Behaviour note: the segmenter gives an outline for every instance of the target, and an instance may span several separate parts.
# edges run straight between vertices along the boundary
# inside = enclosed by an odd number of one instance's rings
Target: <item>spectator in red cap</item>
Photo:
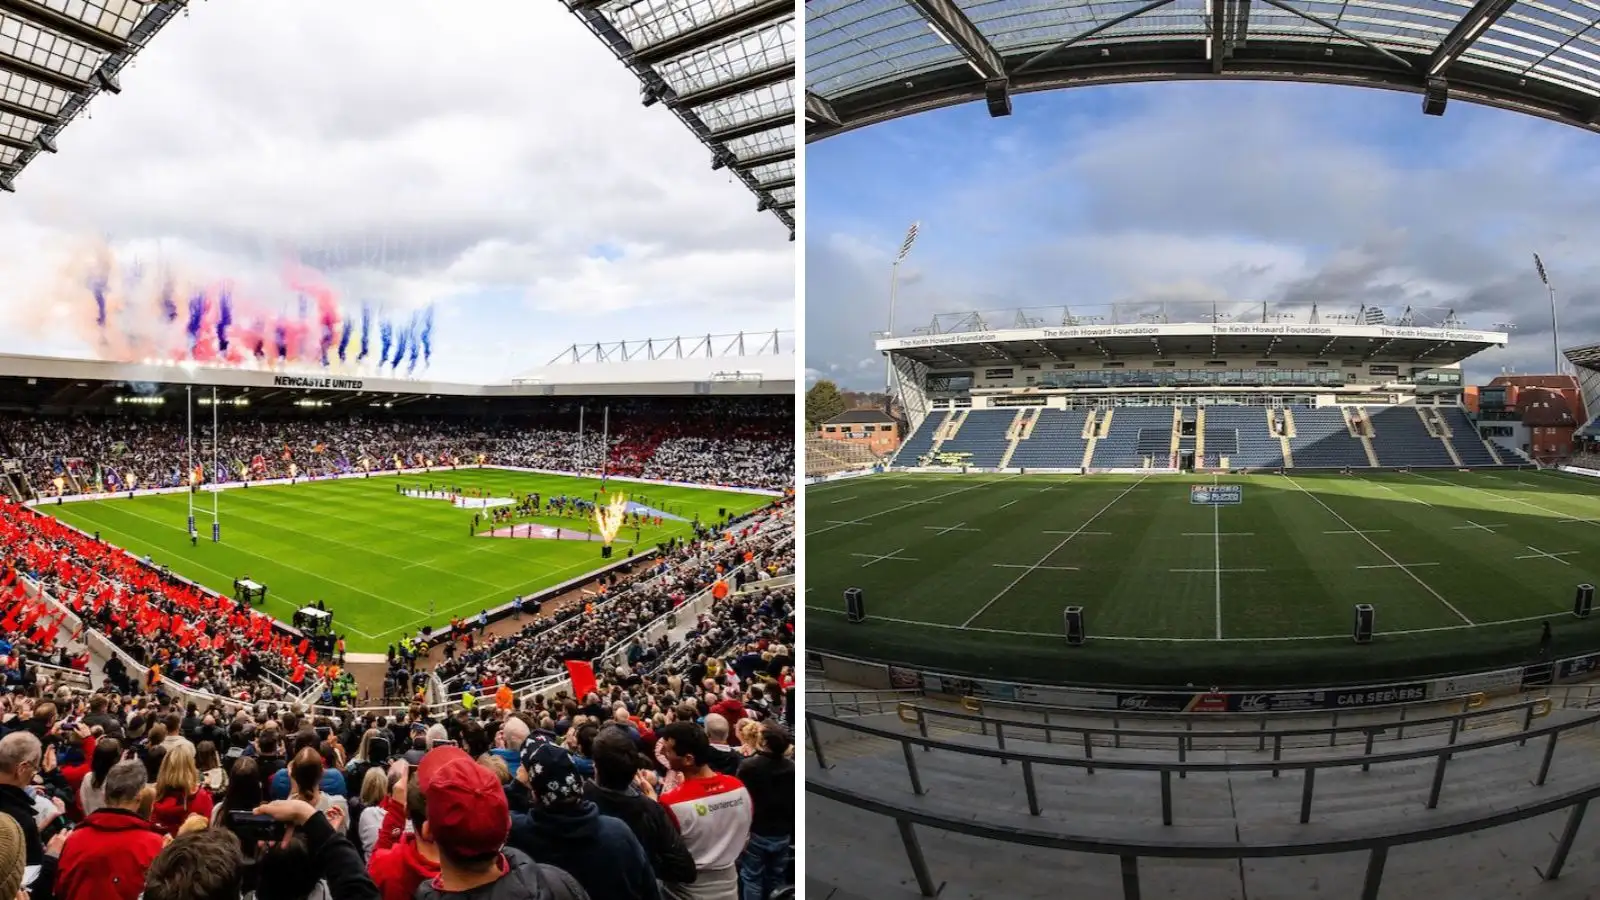
[[[441,747],[427,752],[418,768],[418,785],[424,796],[427,810],[423,836],[439,850],[439,875],[416,890],[416,900],[443,900],[470,895],[473,900],[589,900],[589,895],[569,874],[556,867],[538,864],[517,849],[505,847],[511,824],[508,804],[498,778],[457,747]]]

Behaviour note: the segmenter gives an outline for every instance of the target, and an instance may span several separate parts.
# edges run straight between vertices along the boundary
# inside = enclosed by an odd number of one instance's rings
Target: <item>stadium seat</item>
[[[1294,463],[1296,468],[1337,468],[1350,467],[1369,468],[1370,464],[1361,441],[1350,434],[1349,427],[1340,406],[1329,406],[1316,408],[1296,408],[1292,411],[1297,435],[1290,440]]]
[[[1164,467],[1169,464],[1173,409],[1170,405],[1149,407],[1120,407],[1114,412],[1109,433],[1098,441],[1091,463],[1094,468],[1143,468],[1145,458],[1153,458],[1157,466]]]
[[[1496,466],[1496,462],[1480,436],[1476,425],[1468,416],[1465,410],[1459,407],[1442,407],[1438,410],[1452,434],[1452,442],[1463,465],[1474,468]]]
[[[1281,441],[1268,430],[1266,412],[1263,407],[1226,405],[1208,407],[1206,413],[1206,456],[1227,456],[1231,466],[1238,468],[1276,468],[1284,465]],[[1233,453],[1225,452],[1229,433],[1233,439]]]
[[[1087,417],[1087,411],[1082,409],[1065,410],[1049,408],[1040,411],[1038,421],[1028,439],[1019,442],[1010,462],[1012,467],[1081,469],[1087,441],[1082,435]]]
[[[1416,408],[1411,406],[1366,407],[1374,427],[1373,444],[1381,464],[1387,466],[1447,467],[1455,465],[1443,441],[1429,433]]]
[[[1016,415],[1016,409],[995,409],[991,410],[972,410],[954,437],[944,442],[940,449],[947,453],[971,453],[970,465],[982,468],[998,467],[1010,444],[1008,431]]]
[[[911,467],[919,465],[919,460],[929,454],[934,444],[935,434],[948,418],[949,412],[941,410],[929,413],[917,427],[905,440],[891,461],[890,466]]]
[[[879,462],[879,458],[864,446],[845,441],[831,440],[808,436],[805,443],[805,473],[807,477],[816,477],[843,471],[870,468]]]

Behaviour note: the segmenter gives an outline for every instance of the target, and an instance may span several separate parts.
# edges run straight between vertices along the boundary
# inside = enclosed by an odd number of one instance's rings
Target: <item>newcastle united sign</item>
[[[306,389],[347,390],[358,391],[363,389],[364,381],[360,379],[308,376],[279,375],[274,377],[273,385],[277,387]]]

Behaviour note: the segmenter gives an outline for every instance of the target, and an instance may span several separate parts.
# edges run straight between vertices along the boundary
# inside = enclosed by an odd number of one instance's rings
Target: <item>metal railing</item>
[[[1398,709],[1400,721],[1404,721],[1412,710],[1434,706],[1447,706],[1469,701],[1480,703],[1487,701],[1488,694],[1480,692],[1447,697],[1416,700],[1378,705],[1329,709],[1281,709],[1277,710],[1197,712],[1078,707],[962,696],[960,705],[972,712],[1000,709],[1049,715],[1053,714],[1110,717],[1115,725],[1124,719],[1148,721],[1217,723],[1238,720],[1254,721],[1327,716],[1335,726],[1343,716],[1382,716]],[[1359,689],[1363,686],[1350,686],[1349,690]],[[1375,685],[1373,689],[1382,689],[1384,685]]]
[[[1388,854],[1391,847],[1427,842],[1487,829],[1571,809],[1548,864],[1539,873],[1546,881],[1559,878],[1590,802],[1600,795],[1600,785],[1592,785],[1493,814],[1462,817],[1448,823],[1422,828],[1361,829],[1361,835],[1335,839],[1245,843],[1140,841],[1054,832],[1029,827],[993,825],[966,818],[947,817],[872,798],[835,786],[806,779],[806,792],[862,810],[894,819],[922,896],[935,897],[942,885],[935,884],[915,830],[915,825],[1004,843],[1119,857],[1124,900],[1140,900],[1139,859],[1144,858],[1171,859],[1248,859],[1316,856],[1361,852],[1368,854],[1361,900],[1378,900]]]
[[[843,715],[860,716],[893,713],[908,705],[907,698],[920,697],[923,692],[919,689],[885,690],[831,690],[807,685],[805,700],[808,709],[826,709],[830,715]]]
[[[1415,748],[1347,756],[1252,762],[1190,762],[1187,758],[1168,761],[1147,761],[1086,757],[1070,757],[1013,750],[1000,746],[993,748],[942,740],[881,728],[808,710],[805,714],[806,738],[821,769],[829,768],[817,724],[826,724],[850,732],[900,743],[912,792],[920,796],[924,791],[913,747],[999,760],[1002,765],[1019,764],[1030,815],[1038,816],[1042,810],[1034,774],[1035,766],[1052,766],[1081,769],[1091,776],[1101,769],[1159,773],[1163,825],[1174,824],[1172,775],[1256,772],[1271,772],[1276,776],[1286,769],[1304,773],[1299,819],[1303,825],[1310,822],[1318,770],[1360,767],[1367,772],[1371,766],[1433,758],[1434,771],[1426,808],[1437,809],[1449,761],[1457,755],[1516,743],[1520,746],[1537,739],[1548,738],[1534,785],[1543,786],[1547,781],[1560,733],[1600,723],[1600,712],[1583,715],[1566,722],[1554,723],[1466,743],[1451,743],[1441,747]]]
[[[1268,729],[1268,718],[1260,716],[1257,729],[1193,729],[1194,719],[1185,720],[1185,730],[1128,729],[1115,722],[1110,726],[1051,723],[1047,710],[1043,722],[999,718],[979,713],[968,713],[901,701],[896,711],[901,721],[917,725],[920,736],[927,737],[930,719],[977,724],[980,735],[994,735],[999,749],[1004,749],[1007,735],[1032,732],[1043,735],[1044,743],[1055,744],[1057,734],[1077,737],[1087,758],[1092,758],[1094,746],[1174,749],[1181,763],[1195,749],[1197,740],[1208,745],[1201,749],[1238,749],[1226,746],[1230,741],[1243,745],[1254,743],[1257,751],[1264,752],[1271,741],[1274,761],[1280,759],[1288,738],[1288,746],[1321,746],[1321,738],[1327,737],[1326,747],[1338,747],[1343,734],[1363,738],[1368,755],[1379,738],[1402,741],[1408,728],[1416,735],[1448,729],[1450,745],[1456,744],[1461,732],[1494,724],[1497,719],[1513,725],[1520,719],[1520,730],[1527,732],[1535,720],[1549,715],[1554,703],[1546,697],[1495,707],[1486,706],[1484,694],[1463,698],[1460,711],[1434,716],[1369,723],[1337,725],[1314,727]],[[1297,738],[1316,738],[1316,742],[1293,740]]]

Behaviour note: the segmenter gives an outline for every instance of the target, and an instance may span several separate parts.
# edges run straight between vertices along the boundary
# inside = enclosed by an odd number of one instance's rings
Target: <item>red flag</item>
[[[574,698],[580,700],[588,694],[597,692],[598,688],[597,681],[592,664],[586,661],[574,660],[568,660],[565,664],[571,680]]]

